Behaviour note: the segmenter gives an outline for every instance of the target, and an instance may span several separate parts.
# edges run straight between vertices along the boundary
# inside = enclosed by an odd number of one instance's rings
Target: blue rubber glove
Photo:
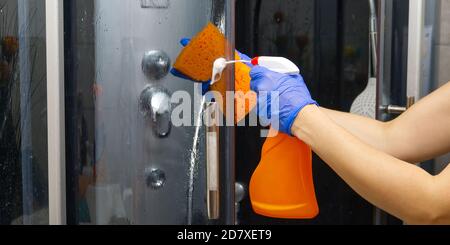
[[[256,66],[252,68],[250,75],[251,77],[251,89],[258,94],[258,109],[266,111],[268,113],[263,115],[259,113],[260,117],[266,115],[271,119],[275,116],[279,119],[279,132],[285,133],[292,136],[291,129],[296,118],[303,108],[309,105],[318,105],[318,103],[312,99],[309,91],[301,75],[289,75],[273,72],[261,66]],[[276,92],[278,95],[279,106],[272,106],[272,100],[275,99],[271,96],[271,92]],[[265,92],[269,96],[260,96]]]
[[[196,81],[190,78],[183,74],[179,71],[174,68],[172,68],[170,72],[171,72],[171,74],[177,77],[195,82],[200,82],[202,85],[202,92],[204,96],[210,89],[211,84],[211,80],[207,81]],[[188,38],[184,38],[180,40],[180,44],[184,47],[186,47],[189,43],[192,40]],[[248,56],[237,51],[242,60],[246,60],[249,61],[251,60]],[[250,64],[246,64],[250,66],[252,65]]]

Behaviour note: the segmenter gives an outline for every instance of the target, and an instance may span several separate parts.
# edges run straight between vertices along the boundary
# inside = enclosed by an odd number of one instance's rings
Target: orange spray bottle
[[[318,205],[316,199],[312,171],[312,152],[309,146],[308,146],[296,138],[281,133],[276,136],[271,138],[267,138],[262,150],[261,160],[251,179],[250,188],[250,195],[253,208],[256,213],[269,217],[287,219],[311,219],[317,216],[319,212]]]

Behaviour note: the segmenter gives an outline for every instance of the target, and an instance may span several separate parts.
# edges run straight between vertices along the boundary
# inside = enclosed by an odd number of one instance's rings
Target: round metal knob
[[[151,189],[157,190],[163,188],[166,181],[166,177],[165,172],[159,169],[147,169],[145,175],[146,173],[146,182],[147,186],[153,188]]]
[[[171,96],[169,91],[162,87],[147,87],[141,94],[139,104],[141,113],[145,116],[149,116],[151,118],[153,126],[153,130],[158,137],[163,138],[167,137],[170,133],[172,125],[171,118]]]
[[[236,203],[239,203],[243,201],[245,197],[246,193],[246,191],[244,185],[240,183],[236,183],[235,186],[235,199]]]
[[[171,64],[171,61],[169,57],[164,51],[158,50],[152,50],[145,53],[142,62],[142,70],[144,73],[149,79],[154,81],[159,80],[165,77],[169,72]]]

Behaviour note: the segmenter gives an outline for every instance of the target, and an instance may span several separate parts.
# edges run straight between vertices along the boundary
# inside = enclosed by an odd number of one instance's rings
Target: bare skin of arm
[[[436,92],[425,98],[411,108],[395,120],[386,123],[355,115],[321,108],[321,111],[329,117],[337,124],[345,129],[365,143],[392,156],[411,163],[421,162],[446,153],[450,151],[450,132],[449,128],[450,114],[450,81]]]
[[[314,151],[342,178],[357,192],[368,201],[386,211],[410,224],[450,224],[450,166],[437,176],[432,176],[420,168],[397,158],[417,160],[429,158],[450,150],[450,83],[420,102],[401,117],[383,126],[378,126],[374,121],[372,127],[386,127],[377,132],[366,132],[361,125],[359,130],[354,126],[347,129],[336,122],[337,120],[316,106],[307,106],[299,114],[292,129],[294,135],[311,146]],[[396,149],[390,152],[383,144],[392,144]],[[383,138],[382,144],[376,141]],[[363,141],[364,136],[371,139]],[[400,132],[390,132],[396,130]]]

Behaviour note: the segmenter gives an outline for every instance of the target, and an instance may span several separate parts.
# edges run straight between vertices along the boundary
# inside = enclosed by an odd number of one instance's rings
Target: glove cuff
[[[306,106],[310,105],[314,105],[319,106],[319,104],[314,100],[309,100],[311,101],[306,101],[302,104],[298,106],[298,109],[293,112],[290,116],[288,120],[289,124],[288,123],[288,128],[286,129],[289,135],[293,137],[294,136],[292,133],[292,127],[298,115]]]

